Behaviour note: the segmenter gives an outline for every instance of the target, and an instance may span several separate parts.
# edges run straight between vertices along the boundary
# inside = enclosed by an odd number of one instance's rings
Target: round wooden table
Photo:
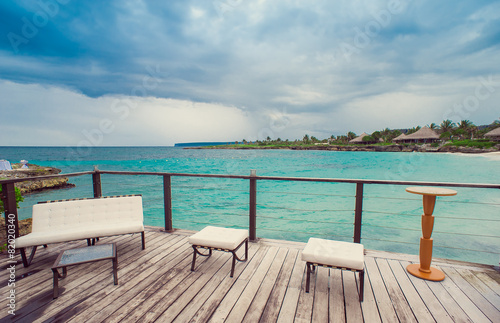
[[[442,281],[445,277],[444,273],[437,269],[432,267],[430,267],[432,259],[433,240],[431,236],[433,230],[434,220],[433,214],[436,198],[436,196],[452,196],[458,194],[454,190],[437,187],[410,187],[405,190],[410,193],[423,195],[423,207],[424,213],[422,216],[422,236],[420,240],[420,251],[419,255],[420,259],[420,264],[412,264],[407,266],[407,271],[414,276],[427,280],[436,281]]]

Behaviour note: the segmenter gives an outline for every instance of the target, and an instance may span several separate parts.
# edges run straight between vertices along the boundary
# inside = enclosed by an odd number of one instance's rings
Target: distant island
[[[233,142],[192,142],[188,143],[175,143],[174,147],[197,147],[214,146],[227,145],[235,143]]]

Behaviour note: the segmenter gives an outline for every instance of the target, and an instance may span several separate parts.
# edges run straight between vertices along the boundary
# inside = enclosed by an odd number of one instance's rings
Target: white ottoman
[[[345,270],[349,270],[359,273],[359,278],[360,286],[359,297],[360,301],[363,301],[364,282],[364,248],[362,244],[314,238],[310,238],[302,253],[302,260],[306,262],[307,269],[306,286],[306,292],[309,292],[310,278],[311,272],[314,272],[316,266],[321,266]]]
[[[193,259],[191,269],[191,271],[194,271],[196,259],[196,255],[198,254],[202,256],[211,256],[213,250],[218,250],[233,253],[232,266],[230,277],[233,277],[234,273],[235,261],[247,261],[248,257],[248,231],[241,229],[222,228],[221,227],[208,226],[190,237],[188,240],[191,245],[192,243],[193,251]],[[241,259],[236,255],[236,251],[245,243],[245,258]],[[208,249],[210,253],[206,254],[201,253],[198,248]]]

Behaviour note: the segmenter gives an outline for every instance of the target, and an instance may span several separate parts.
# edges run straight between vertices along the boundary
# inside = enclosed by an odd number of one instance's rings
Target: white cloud
[[[18,84],[4,81],[0,83],[0,96],[6,98],[0,105],[3,117],[0,121],[3,130],[3,134],[0,145],[66,145],[70,146],[87,145],[105,146],[110,145],[172,145],[177,142],[206,141],[226,141],[241,138],[245,134],[258,132],[253,119],[243,110],[235,107],[218,104],[200,103],[183,100],[166,99],[150,97],[110,96],[92,98],[65,89],[35,85]]]
[[[76,145],[90,134],[102,145],[169,145],[179,141],[226,141],[246,139],[282,138],[299,139],[306,133],[320,138],[352,131],[359,133],[389,128],[402,128],[442,121],[447,116],[453,119],[468,119],[477,124],[490,123],[498,117],[499,86],[472,111],[456,112],[454,107],[473,97],[480,77],[500,79],[500,56],[497,35],[500,28],[497,2],[405,1],[399,12],[386,17],[385,23],[374,16],[398,1],[329,1],[299,2],[292,0],[260,1],[166,2],[130,0],[118,6],[109,2],[73,2],[61,7],[59,13],[15,54],[9,44],[0,40],[0,75],[1,115],[0,124],[10,130],[0,140],[5,144]],[[22,30],[22,17],[31,17],[33,8],[21,3],[1,2],[0,13],[2,33]],[[125,119],[112,110],[113,101],[132,100],[135,107]],[[102,120],[112,120],[113,130],[99,138],[97,131]],[[368,43],[359,44],[368,27],[372,28]],[[347,44],[355,49],[349,57],[342,50]],[[282,116],[276,118],[287,126],[275,127],[276,111]],[[154,79],[154,86],[145,85],[145,78]]]

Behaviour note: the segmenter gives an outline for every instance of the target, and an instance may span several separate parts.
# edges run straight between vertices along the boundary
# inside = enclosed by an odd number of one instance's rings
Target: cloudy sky
[[[267,138],[301,139],[305,133],[321,138],[344,134],[349,131],[370,133],[388,127],[393,129],[420,126],[449,119],[456,122],[467,119],[478,125],[491,123],[500,116],[500,1],[357,0],[313,1],[274,0],[159,1],[147,0],[94,1],[41,0],[37,1],[0,1],[0,145],[172,145],[177,142],[251,140]]]

